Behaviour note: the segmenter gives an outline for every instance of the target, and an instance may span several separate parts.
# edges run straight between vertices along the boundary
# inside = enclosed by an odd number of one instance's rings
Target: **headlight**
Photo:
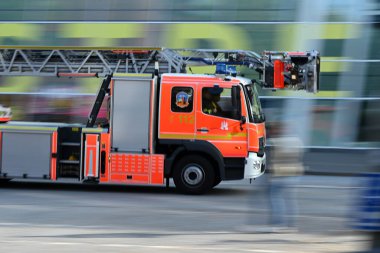
[[[260,170],[261,168],[261,162],[259,161],[253,161],[253,168],[256,170]]]

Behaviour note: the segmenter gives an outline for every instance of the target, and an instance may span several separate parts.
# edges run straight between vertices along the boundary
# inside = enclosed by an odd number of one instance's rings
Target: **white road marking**
[[[21,226],[40,227],[51,227],[56,228],[54,227],[67,228],[109,228],[106,226],[94,226],[82,225],[84,226],[65,224],[44,224],[26,223],[6,223],[2,222],[4,223],[0,223],[0,226]]]
[[[97,243],[99,244],[93,242],[89,243],[81,242],[47,242],[43,241],[23,240],[1,240],[0,244],[4,243],[20,245],[21,244],[31,244],[50,245],[54,246],[58,245],[65,246],[75,246],[108,247],[113,248],[111,247],[124,248],[140,248],[159,249],[174,250],[178,251],[178,250],[201,251],[216,251],[239,252],[247,252],[268,253],[281,253],[285,251],[274,250],[254,249],[232,247],[208,247],[186,246],[181,246],[159,245],[150,245],[128,244],[111,244]]]
[[[266,253],[277,253],[282,252],[284,251],[272,250],[265,250],[255,249],[246,250],[249,252]]]
[[[331,186],[315,185],[295,185],[294,188],[312,188],[329,189],[358,189],[363,187],[351,186]]]

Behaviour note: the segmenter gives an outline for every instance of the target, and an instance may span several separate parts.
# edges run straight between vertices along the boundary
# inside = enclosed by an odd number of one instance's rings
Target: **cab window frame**
[[[205,115],[223,118],[226,119],[235,120],[239,120],[239,119],[236,115],[235,118],[233,114],[232,99],[231,97],[232,89],[233,88],[227,87],[226,88],[220,87],[224,89],[223,90],[220,94],[220,98],[222,98],[217,102],[216,102],[221,108],[222,110],[227,108],[223,107],[222,105],[221,107],[220,101],[222,101],[224,96],[226,99],[226,96],[231,104],[231,108],[228,108],[232,110],[222,111],[222,114],[218,114],[206,113],[204,110],[204,94],[206,91],[206,89],[212,89],[215,87],[202,87],[201,93],[202,97],[201,106],[201,112]],[[225,94],[223,97],[223,93]]]
[[[193,113],[194,111],[194,88],[190,86],[173,86],[171,89],[171,99],[170,106],[171,112],[176,113]],[[191,96],[188,97],[188,106],[181,108],[181,107],[177,105],[177,97],[178,93],[183,92],[189,95],[189,91],[192,91],[191,92]],[[188,91],[184,91],[187,89]]]

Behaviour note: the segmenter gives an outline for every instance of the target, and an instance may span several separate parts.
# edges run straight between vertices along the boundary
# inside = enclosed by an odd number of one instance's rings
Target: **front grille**
[[[263,157],[265,153],[264,137],[260,137],[262,138],[259,138],[259,149],[257,154],[259,157]]]

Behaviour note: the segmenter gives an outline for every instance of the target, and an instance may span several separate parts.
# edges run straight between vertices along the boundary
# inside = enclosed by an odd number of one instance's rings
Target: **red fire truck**
[[[252,179],[264,174],[266,164],[265,147],[265,119],[258,96],[257,85],[272,89],[302,89],[312,92],[318,91],[320,60],[318,51],[296,52],[280,52],[268,51],[258,54],[251,51],[233,50],[172,49],[160,48],[44,48],[37,47],[21,48],[4,48],[0,48],[0,75],[27,75],[69,77],[103,77],[102,82],[86,124],[76,124],[9,121],[0,125],[0,176],[1,180],[21,179],[25,180],[38,179],[55,182],[61,181],[154,185],[168,185],[170,177],[181,192],[196,194],[207,192],[223,180]],[[237,76],[236,66],[244,66],[256,70],[260,77],[257,81]],[[215,65],[215,73],[202,75],[186,73],[187,68],[201,65]],[[94,125],[104,99],[107,99],[108,119],[104,124]]]

